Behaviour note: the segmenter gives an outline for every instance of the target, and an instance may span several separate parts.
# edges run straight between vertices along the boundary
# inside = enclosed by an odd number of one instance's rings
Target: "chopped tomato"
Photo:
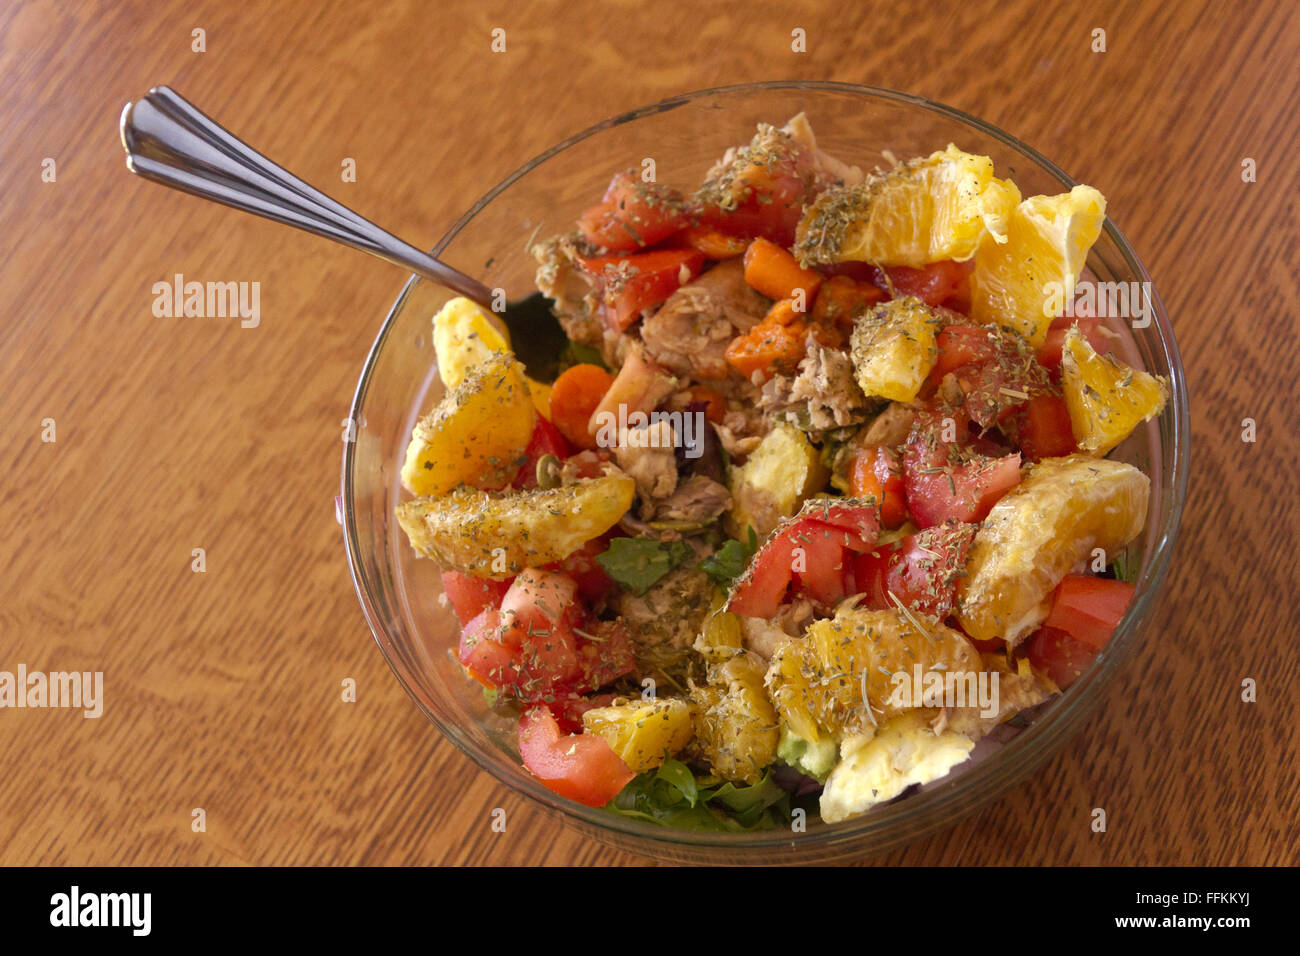
[[[582,716],[589,710],[600,707],[611,706],[616,696],[612,693],[593,695],[584,695],[574,693],[557,696],[554,701],[548,701],[547,705],[562,732],[568,734],[578,734],[583,732]]]
[[[904,485],[909,510],[920,527],[927,528],[949,521],[976,522],[983,520],[997,500],[1020,481],[1020,454],[991,458],[960,446],[960,435],[955,442],[943,442],[944,422],[938,411],[919,417],[905,447],[903,457]],[[957,424],[953,418],[954,433]]]
[[[657,249],[628,256],[603,256],[580,260],[581,266],[594,280],[600,291],[605,322],[613,331],[621,333],[640,317],[642,311],[663,302],[677,289],[700,274],[705,260],[703,254],[691,249]]]
[[[518,575],[502,602],[501,609],[505,623],[516,622],[520,628],[526,628],[530,623],[540,627],[557,621],[563,613],[576,599],[576,584],[565,575],[529,567]]]
[[[850,492],[854,498],[875,500],[880,509],[880,522],[883,527],[896,528],[906,520],[906,499],[901,467],[897,453],[885,446],[865,446],[856,453],[853,459],[849,476]]]
[[[823,498],[805,520],[815,520],[836,529],[845,548],[860,552],[869,550],[874,546],[879,534],[880,522],[875,510],[856,503],[840,502]]]
[[[519,670],[518,680],[503,682],[525,700],[532,701],[543,700],[563,689],[575,686],[583,676],[584,671],[572,630],[567,626],[556,625],[552,629],[539,631],[523,638],[521,646],[516,654]]]
[[[947,376],[952,376],[962,391],[967,416],[985,430],[1005,421],[1032,398],[1050,387],[1049,378],[1023,340],[994,327],[976,326],[961,320],[942,329],[936,339],[939,355],[929,377],[931,384],[938,386]]]
[[[792,580],[799,593],[826,607],[833,606],[846,596],[845,583],[846,549],[844,542],[846,535],[842,530],[817,521],[804,520],[791,527],[788,536],[794,544],[791,553]]]
[[[486,609],[465,625],[461,635],[457,658],[473,678],[488,687],[497,688],[512,682],[515,676],[513,669],[516,651],[500,641],[500,614],[498,610]]]
[[[1027,643],[1027,657],[1034,667],[1044,672],[1061,689],[1068,687],[1093,663],[1097,652],[1084,642],[1077,640],[1066,632],[1049,626],[1042,626],[1034,633]]]
[[[874,544],[878,531],[878,520],[874,508],[828,502],[825,509],[810,516],[786,520],[752,559],[749,568],[732,590],[726,609],[744,616],[771,618],[785,600],[792,584],[795,592],[826,606],[831,606],[846,596],[852,578],[850,554],[869,550]]]
[[[592,807],[604,806],[636,775],[600,736],[584,734],[563,735],[555,718],[547,707],[541,706],[526,711],[521,718],[518,729],[518,743],[523,764],[548,788],[561,795]]]
[[[931,527],[949,520],[972,522],[982,521],[997,501],[1020,481],[1020,455],[1016,454],[1002,458],[972,461],[965,464],[949,466],[940,473],[924,474],[905,468],[905,484],[909,508],[920,527]]]
[[[489,607],[467,624],[461,637],[459,660],[484,685],[507,691],[524,702],[552,701],[564,695],[593,692],[635,669],[636,660],[630,636],[622,623],[597,621],[578,601],[579,592],[592,600],[597,570],[601,576],[601,593],[607,593],[610,584],[602,569],[587,569],[593,555],[604,549],[598,539],[562,563],[574,569],[573,574],[547,569],[528,569],[518,575],[501,600],[499,609]]]
[[[567,575],[536,569],[527,569],[517,576],[502,601],[498,642],[515,650],[516,672],[514,679],[501,681],[502,686],[510,686],[526,699],[536,699],[577,681],[583,673],[573,626],[582,612],[576,603],[577,585]]]
[[[1106,645],[1125,613],[1135,592],[1134,585],[1118,580],[1081,575],[1067,575],[1058,586],[1055,592],[1051,611],[1044,623],[1048,626],[1068,633],[1071,637],[1095,650],[1100,650]]]
[[[955,293],[968,281],[974,265],[973,261],[959,262],[945,260],[917,268],[902,266],[885,267],[884,272],[888,277],[888,283],[882,278],[876,283],[888,291],[891,285],[896,296],[913,296],[932,306],[941,304]]]
[[[931,614],[941,619],[947,617],[955,607],[958,578],[963,574],[968,553],[977,530],[975,524],[951,522],[922,531],[858,556],[855,560],[855,592],[864,594],[863,606],[881,610],[895,607],[891,594],[908,607]]]
[[[524,489],[533,489],[537,487],[537,465],[541,458],[551,454],[562,461],[572,453],[572,449],[558,428],[544,417],[538,415],[533,434],[524,452],[524,461],[514,482],[516,487]]]
[[[792,558],[794,543],[784,535],[777,535],[764,544],[752,559],[748,569],[737,581],[730,595],[726,609],[738,615],[768,619],[774,616],[785,599],[793,577]]]
[[[907,441],[908,445],[915,439],[924,437],[941,444],[946,449],[947,445],[962,446],[971,441],[969,421],[959,413],[960,409],[951,407],[938,401],[921,406],[914,419]],[[930,454],[940,457],[945,451],[930,451]]]
[[[760,162],[738,156],[730,171],[730,182],[714,195],[705,195],[699,212],[702,224],[724,233],[750,239],[762,237],[789,249],[794,243],[797,226],[802,217],[804,204],[814,198],[809,182],[813,181],[811,155],[798,144],[786,141],[768,152]]]
[[[611,535],[606,534],[589,541],[552,568],[566,574],[575,581],[580,596],[588,603],[594,603],[610,598],[619,591],[618,585],[608,575],[600,564],[594,558],[608,550]]]
[[[1122,581],[1082,575],[1067,575],[1054,592],[1052,608],[1043,625],[1029,640],[1027,653],[1031,664],[1045,671],[1060,688],[1065,688],[1082,674],[1108,642],[1125,614],[1135,592],[1134,586]]]
[[[1028,381],[1033,375],[1021,375],[1021,370],[1008,363],[1005,356],[979,364],[967,366],[954,373],[965,396],[966,415],[982,429],[987,429],[1007,420],[1028,402],[1038,386]]]
[[[1100,330],[1104,324],[1101,319],[1089,316],[1071,318],[1060,317],[1053,321],[1037,356],[1038,362],[1046,368],[1059,368],[1062,361],[1062,348],[1065,336],[1070,327],[1077,326],[1092,347],[1100,356],[1111,350],[1110,339]]]
[[[798,224],[802,216],[803,203],[797,197],[799,191],[791,189],[789,184],[781,183],[769,202],[763,203],[755,195],[732,211],[725,211],[716,206],[706,206],[701,215],[702,223],[719,231],[748,239],[762,237],[786,247],[793,245]]]
[[[689,222],[689,212],[683,196],[672,188],[644,182],[634,170],[615,174],[600,204],[587,210],[578,220],[578,227],[586,240],[594,246],[613,252],[632,252],[655,243],[686,227]]]
[[[463,628],[486,609],[495,610],[499,608],[511,582],[471,576],[452,570],[442,572],[441,577],[444,592]]]
[[[1021,450],[1028,462],[1036,462],[1044,458],[1064,456],[1073,453],[1077,448],[1067,405],[1061,397],[1047,392],[1032,397],[1021,412],[1019,420],[1018,441]]]
[[[597,690],[634,671],[637,665],[634,648],[627,625],[620,620],[608,621],[599,621],[589,624],[590,631],[584,630],[580,632],[579,658],[583,669],[581,689],[589,691]]]
[[[953,324],[942,329],[936,338],[938,357],[930,375],[930,381],[936,385],[949,373],[966,366],[983,363],[994,359],[998,356],[997,332],[990,327],[959,324]]]

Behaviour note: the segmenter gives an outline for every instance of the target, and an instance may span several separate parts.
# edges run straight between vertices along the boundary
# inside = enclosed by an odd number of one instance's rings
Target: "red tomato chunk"
[[[534,707],[523,714],[518,727],[518,744],[524,765],[549,789],[558,794],[592,807],[603,806],[616,796],[635,775],[604,739],[598,736],[579,734],[564,735],[555,718],[547,707]]]

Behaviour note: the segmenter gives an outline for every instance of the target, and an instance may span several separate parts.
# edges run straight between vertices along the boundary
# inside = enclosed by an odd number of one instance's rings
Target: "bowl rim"
[[[964,772],[928,786],[926,791],[876,808],[860,817],[793,836],[782,829],[739,833],[705,833],[643,823],[559,797],[535,780],[510,776],[482,754],[456,723],[444,721],[417,697],[385,643],[385,627],[372,601],[359,553],[354,498],[355,439],[344,442],[341,483],[342,524],[350,574],[368,626],[389,667],[419,710],[469,759],[514,792],[523,793],[585,831],[631,838],[647,853],[654,844],[675,846],[686,852],[727,851],[845,849],[874,836],[871,846],[860,849],[863,856],[879,853],[948,826],[1022,781],[1082,727],[1082,717],[1100,703],[1101,693],[1131,656],[1139,629],[1149,620],[1161,595],[1180,528],[1190,469],[1190,414],[1186,376],[1168,314],[1146,268],[1119,227],[1107,216],[1103,225],[1121,255],[1124,265],[1151,290],[1153,318],[1170,378],[1171,442],[1158,442],[1162,455],[1171,455],[1170,509],[1136,583],[1135,597],[1106,650],[1068,691],[1050,704],[1050,711],[1001,748],[996,760],[981,760]],[[875,86],[837,81],[775,80],[710,87],[676,95],[605,119],[566,138],[512,171],[462,214],[430,250],[437,257],[482,210],[522,177],[558,154],[600,132],[711,97],[768,92],[840,93],[916,107],[974,128],[1035,163],[1069,190],[1078,183],[1036,150],[996,126],[953,107],[917,95]],[[395,322],[420,278],[411,274],[390,309],[369,350],[350,405],[350,422],[360,422],[374,369]]]

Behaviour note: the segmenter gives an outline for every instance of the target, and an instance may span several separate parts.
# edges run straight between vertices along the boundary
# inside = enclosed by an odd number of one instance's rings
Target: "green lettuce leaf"
[[[739,787],[729,782],[711,786],[700,786],[704,782],[714,783],[714,778],[696,778],[685,764],[669,759],[661,768],[638,775],[604,809],[622,816],[677,828],[705,832],[738,832],[767,830],[786,825],[791,818],[789,793],[780,787],[767,774],[755,785]]]
[[[734,580],[741,575],[758,549],[757,535],[753,527],[748,526],[748,544],[734,539],[728,540],[712,555],[700,563],[699,567],[716,583],[723,587],[730,587]]]
[[[612,540],[608,550],[596,556],[596,560],[610,577],[626,590],[641,596],[661,578],[689,558],[694,552],[684,541],[664,542],[643,538],[620,537]]]

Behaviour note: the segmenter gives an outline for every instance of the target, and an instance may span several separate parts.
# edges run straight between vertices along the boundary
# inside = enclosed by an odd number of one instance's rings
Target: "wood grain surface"
[[[686,90],[761,79],[837,79],[901,89],[953,105],[1007,129],[1107,196],[1111,213],[1144,259],[1172,315],[1191,387],[1193,476],[1162,626],[1141,648],[1087,729],[1023,785],[946,831],[870,862],[893,864],[1297,863],[1297,536],[1297,323],[1300,31],[1296,3],[1173,2],[1046,4],[1033,1],[906,4],[344,2],[107,2],[6,3],[0,13],[0,669],[103,671],[104,716],[91,720],[69,710],[0,710],[0,864],[638,864],[646,861],[592,844],[482,774],[418,714],[385,665],[358,610],[334,513],[343,420],[368,346],[405,277],[378,260],[133,179],[125,170],[116,127],[122,104],[166,82],[283,164],[401,234],[431,245],[470,203],[526,158],[603,117]],[[261,282],[261,321],[155,318],[151,286],[174,276]],[[1108,832],[1091,832],[1090,810],[1107,808]],[[489,51],[492,28],[507,29],[507,53]],[[508,810],[507,833],[490,831],[493,807]],[[1258,702],[1240,702],[1244,677],[1258,682]],[[356,159],[356,183],[339,182],[343,158]],[[807,53],[791,52],[793,28],[807,30]],[[340,701],[341,681],[356,679],[357,702]],[[1093,29],[1107,30],[1107,51],[1091,52]],[[1257,442],[1241,441],[1243,418],[1257,422]],[[1243,159],[1256,160],[1257,182],[1242,182]],[[206,572],[192,571],[193,549],[206,549]],[[192,51],[193,29],[206,30],[206,52]],[[191,829],[194,808],[206,811],[206,833]]]

